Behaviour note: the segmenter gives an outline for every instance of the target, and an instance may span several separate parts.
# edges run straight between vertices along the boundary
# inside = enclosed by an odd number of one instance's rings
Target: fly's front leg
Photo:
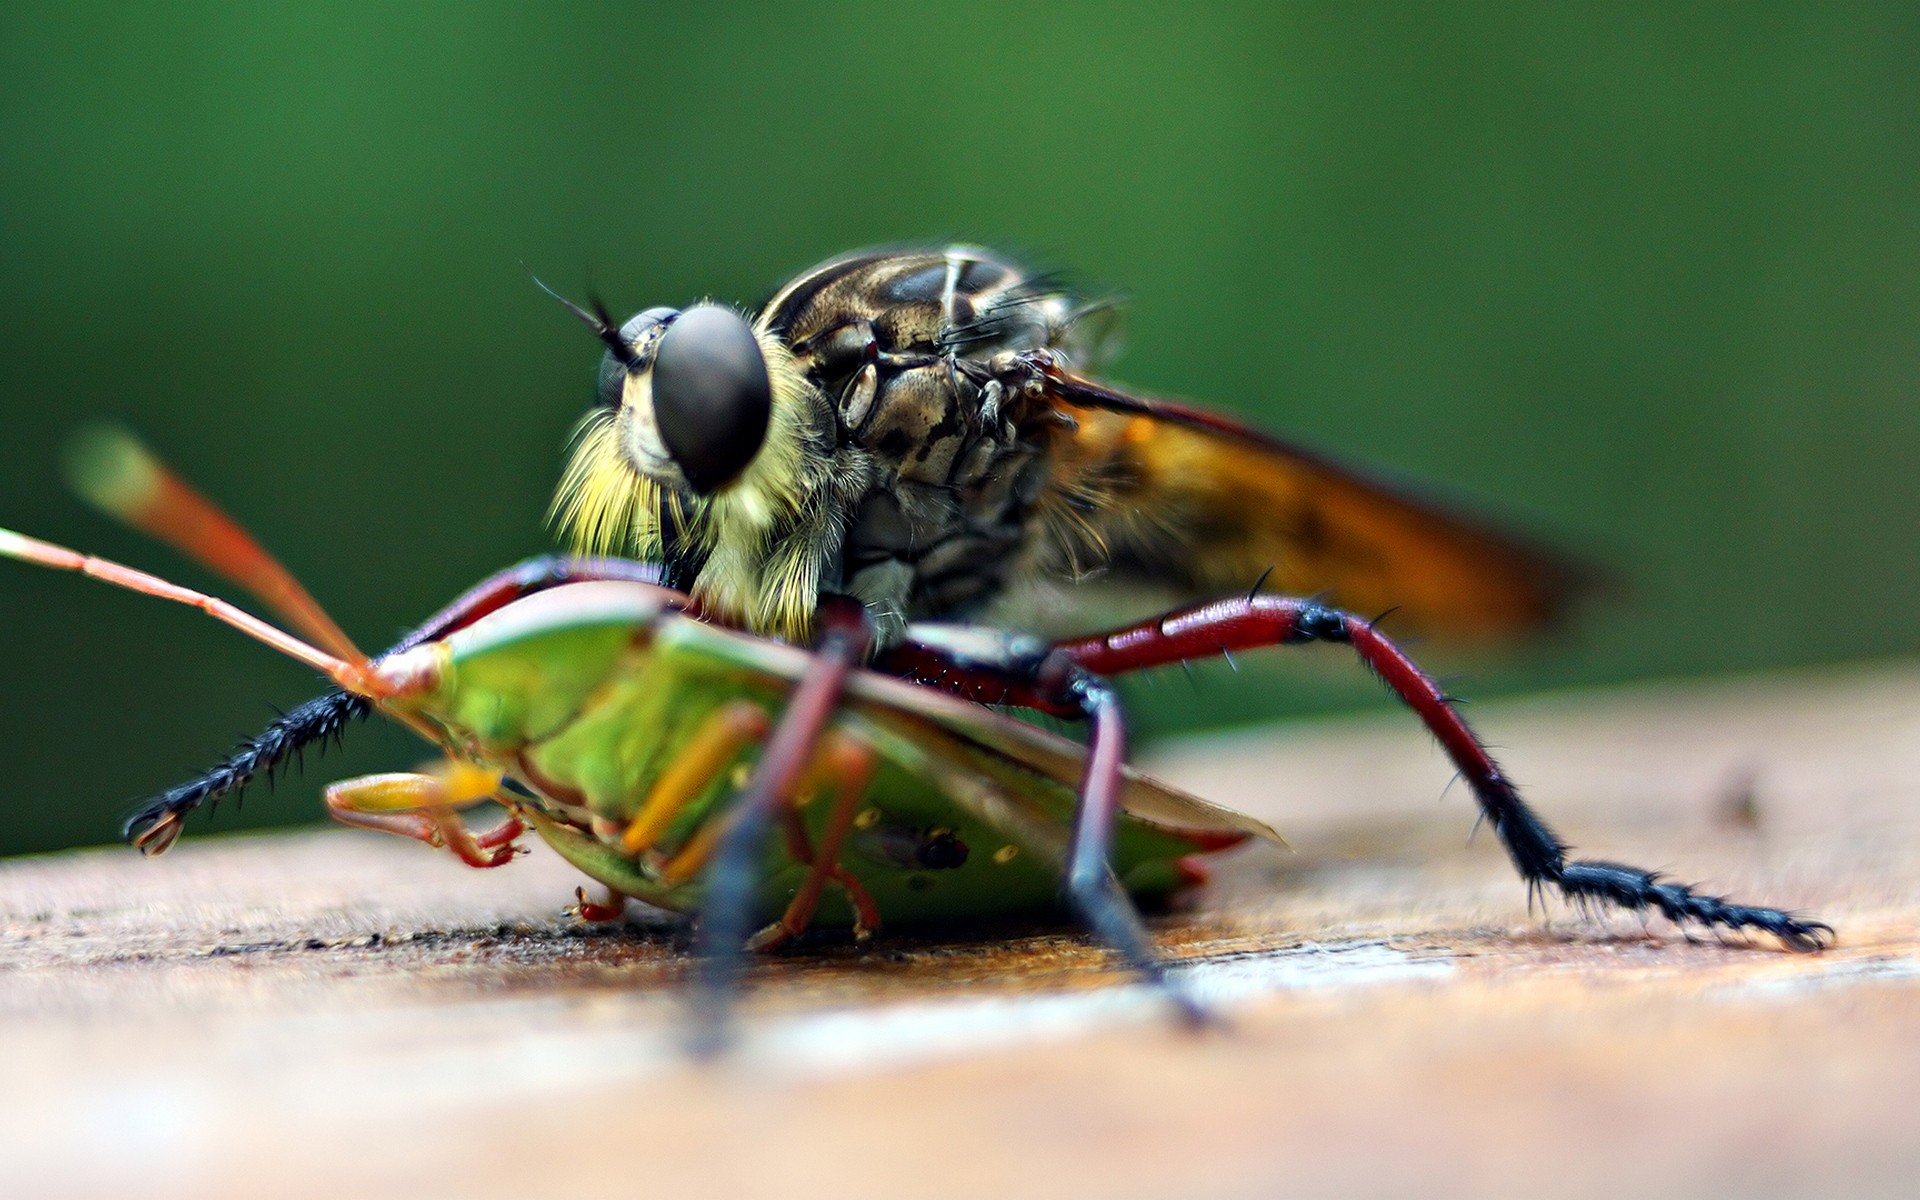
[[[1237,650],[1320,641],[1349,644],[1368,667],[1420,718],[1464,779],[1532,895],[1550,886],[1574,904],[1603,903],[1641,913],[1655,910],[1677,924],[1764,930],[1793,951],[1818,951],[1833,941],[1832,928],[1781,909],[1745,905],[1699,892],[1644,869],[1608,861],[1568,859],[1568,847],[1526,802],[1438,685],[1369,621],[1306,600],[1256,594],[1199,606],[1095,638],[1062,643],[1056,649],[1087,670],[1109,674],[1222,655]]]
[[[366,776],[329,785],[323,797],[333,819],[344,824],[410,838],[436,848],[446,848],[467,864],[478,868],[498,867],[516,856],[515,839],[523,833],[526,826],[514,815],[486,833],[475,834],[458,815],[459,809],[497,797],[502,774],[452,760],[436,773],[391,773]]]
[[[366,697],[335,690],[301,704],[276,718],[259,734],[245,740],[226,759],[199,776],[148,801],[127,820],[123,833],[129,842],[150,857],[164,852],[178,840],[187,816],[201,806],[242,792],[260,775],[270,779],[308,748],[338,740],[352,723],[364,718],[374,707]],[[404,651],[470,623],[524,596],[569,582],[605,579],[663,585],[664,573],[658,565],[618,559],[542,556],[499,572],[467,592],[385,653]]]
[[[835,597],[823,602],[816,619],[819,635],[812,664],[798,684],[749,781],[717,834],[699,909],[696,960],[694,1053],[708,1055],[723,1049],[750,928],[758,856],[774,815],[789,803],[839,703],[849,673],[865,658],[872,636],[864,608],[851,598]]]

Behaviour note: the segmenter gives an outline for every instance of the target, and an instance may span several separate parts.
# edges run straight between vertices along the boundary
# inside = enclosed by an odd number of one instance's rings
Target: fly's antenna
[[[597,297],[589,296],[590,310],[576,303],[547,285],[529,270],[529,276],[537,287],[554,299],[592,330],[621,364],[631,370],[638,364],[632,347],[621,337],[619,323],[614,319],[604,303]]]

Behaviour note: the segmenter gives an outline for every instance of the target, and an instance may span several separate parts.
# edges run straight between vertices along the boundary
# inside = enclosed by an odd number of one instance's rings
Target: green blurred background
[[[1633,596],[1592,613],[1563,645],[1471,671],[1468,694],[1905,654],[1920,650],[1919,583],[1920,7],[1881,6],[1236,5],[1176,18],[1168,7],[1075,3],[927,7],[491,6],[11,5],[0,11],[0,522],[208,584],[207,576],[81,508],[56,474],[62,437],[85,418],[122,418],[261,533],[363,642],[382,644],[488,570],[546,545],[542,515],[569,427],[587,403],[599,347],[527,281],[523,261],[568,293],[599,289],[621,312],[708,295],[754,302],[795,269],[856,244],[959,237],[1002,245],[1134,299],[1121,381],[1237,409],[1316,446],[1432,479],[1619,569]],[[112,840],[131,799],[191,774],[314,685],[303,671],[193,614],[68,577],[7,565],[0,573],[0,719],[10,764],[0,806],[0,853]],[[1167,680],[1135,697],[1149,730],[1377,702],[1377,688],[1336,656]],[[319,779],[412,764],[419,748],[371,725],[303,782],[222,812],[211,828],[315,820]]]

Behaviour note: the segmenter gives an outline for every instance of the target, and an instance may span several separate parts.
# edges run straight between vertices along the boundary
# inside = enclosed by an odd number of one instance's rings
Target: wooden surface
[[[1230,1018],[1226,1029],[1193,1035],[1067,930],[1041,925],[955,938],[890,938],[868,953],[828,945],[758,965],[739,1052],[705,1068],[679,1053],[677,934],[666,924],[581,931],[560,915],[577,879],[549,853],[480,873],[411,844],[340,830],[265,837],[190,836],[162,861],[110,849],[0,863],[0,1191],[7,1195],[432,1195],[1134,1196],[1914,1194],[1920,1156],[1920,669],[1886,668],[1480,706],[1472,714],[1552,821],[1587,852],[1664,868],[1743,898],[1815,911],[1840,929],[1840,946],[1816,957],[1683,938],[1629,919],[1536,918],[1491,837],[1467,845],[1470,803],[1410,720],[1386,715],[1189,744],[1159,759],[1165,775],[1274,822],[1295,848],[1230,857],[1184,910],[1155,918],[1156,933]]]

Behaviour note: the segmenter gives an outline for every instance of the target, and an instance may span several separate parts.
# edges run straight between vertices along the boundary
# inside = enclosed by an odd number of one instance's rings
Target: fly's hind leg
[[[470,866],[481,868],[499,867],[515,857],[515,841],[526,829],[518,817],[510,816],[496,828],[477,834],[458,816],[458,810],[497,797],[502,774],[453,760],[432,773],[392,773],[371,775],[331,784],[323,794],[332,818],[344,824],[417,840],[436,848],[446,848]]]
[[[1058,644],[1053,650],[1086,671],[1110,674],[1267,646],[1324,642],[1345,644],[1415,713],[1458,770],[1532,896],[1553,889],[1574,906],[1610,906],[1641,914],[1656,912],[1678,925],[1727,930],[1760,929],[1792,951],[1822,950],[1835,939],[1832,927],[1783,909],[1739,903],[1704,893],[1645,869],[1604,860],[1572,858],[1569,848],[1531,807],[1454,707],[1452,698],[1376,627],[1376,623],[1308,600],[1256,593],[1205,604],[1097,637]]]

